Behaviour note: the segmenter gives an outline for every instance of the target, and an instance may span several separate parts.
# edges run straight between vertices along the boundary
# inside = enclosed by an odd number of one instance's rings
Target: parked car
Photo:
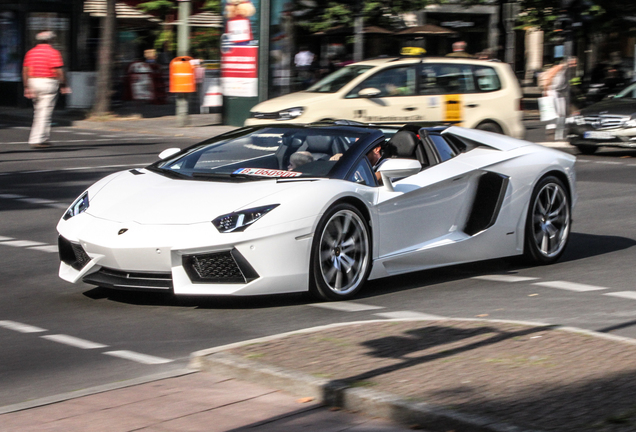
[[[323,300],[348,300],[362,289],[366,280],[459,263],[523,254],[534,264],[551,264],[560,258],[569,240],[572,209],[576,200],[574,155],[490,132],[462,128],[378,127],[347,123],[340,125],[272,125],[242,128],[208,140],[184,150],[168,149],[161,153],[161,160],[145,168],[121,171],[96,182],[71,205],[58,223],[61,279],[116,289],[170,292],[179,295],[255,295],[308,291]],[[371,155],[381,150],[385,161],[372,166]]]
[[[414,123],[449,124],[501,133],[520,139],[526,135],[522,120],[521,100],[522,94],[518,81],[508,64],[499,62],[462,58],[407,57],[374,59],[351,64],[327,76],[306,90],[278,97],[261,103],[253,107],[245,125],[263,124],[274,121],[278,123],[309,123],[327,120],[346,119],[368,123],[397,124]]]
[[[578,148],[582,154],[594,154],[601,146],[613,147],[636,148],[636,83],[632,83],[616,95],[581,110],[567,119],[569,127],[568,141]]]

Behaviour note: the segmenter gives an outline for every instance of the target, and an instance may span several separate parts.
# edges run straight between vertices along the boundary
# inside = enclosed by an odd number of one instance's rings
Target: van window
[[[343,68],[325,77],[307,89],[308,92],[329,93],[334,93],[340,90],[344,86],[357,77],[373,67],[369,65],[351,65]]]
[[[427,63],[422,65],[421,70],[421,77],[420,94],[424,95],[443,94],[457,94],[483,92],[499,90],[501,86],[499,79],[496,72],[493,67],[456,64],[443,64]]]
[[[374,88],[380,91],[378,97],[401,96],[407,96],[416,94],[416,70],[414,66],[407,66],[403,67],[396,67],[382,70],[365,80],[354,88],[345,98],[357,98],[360,91],[369,88]]]
[[[490,67],[476,66],[474,72],[477,82],[477,86],[480,92],[484,92],[495,91],[501,89],[501,84],[498,76],[495,70]]]

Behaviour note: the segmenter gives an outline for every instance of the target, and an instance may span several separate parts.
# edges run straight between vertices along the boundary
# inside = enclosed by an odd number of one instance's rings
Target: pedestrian
[[[571,57],[549,70],[550,74],[545,83],[545,91],[546,95],[552,98],[554,103],[555,109],[557,116],[557,121],[555,135],[555,140],[561,140],[565,139],[565,123],[568,109],[566,105],[567,93],[569,90],[570,70],[575,70],[577,63],[577,57]]]
[[[465,51],[467,44],[465,41],[457,41],[452,44],[452,52],[445,55],[448,57],[455,57],[471,58],[475,57]]]
[[[68,94],[72,91],[67,85],[63,69],[64,64],[60,52],[50,46],[56,35],[51,31],[43,31],[36,35],[37,45],[28,51],[24,59],[22,75],[24,87],[24,96],[33,101],[34,111],[33,122],[29,138],[29,145],[34,148],[42,148],[51,146],[49,142],[52,113],[57,99],[58,89],[63,94]]]

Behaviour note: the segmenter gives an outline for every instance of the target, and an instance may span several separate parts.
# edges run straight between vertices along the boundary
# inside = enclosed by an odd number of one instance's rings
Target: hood
[[[304,91],[300,91],[268,100],[258,104],[251,109],[252,112],[261,112],[268,113],[277,112],[281,110],[297,107],[307,107],[325,99],[333,99],[335,93],[317,93]]]
[[[614,98],[612,99],[604,100],[581,110],[581,115],[597,115],[601,114],[620,115],[631,115],[636,113],[636,99],[628,98]]]
[[[137,175],[127,172],[117,177],[92,196],[89,189],[90,205],[86,212],[96,217],[117,222],[134,222],[145,225],[183,225],[208,222],[219,216],[243,208],[258,200],[296,186],[295,182],[279,183],[274,180],[262,180],[237,183],[227,182],[187,180],[175,180],[142,169],[143,174]]]

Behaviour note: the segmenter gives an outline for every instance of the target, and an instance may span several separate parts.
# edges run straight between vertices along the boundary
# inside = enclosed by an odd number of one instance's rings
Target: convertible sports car
[[[442,266],[522,254],[536,264],[549,264],[559,259],[569,239],[572,208],[576,200],[574,157],[562,152],[490,132],[454,127],[420,128],[416,126],[390,127],[346,123],[254,126],[242,128],[213,138],[184,150],[168,149],[158,156],[162,159],[146,168],[126,170],[108,176],[91,186],[68,209],[58,224],[61,279],[118,289],[159,290],[188,295],[252,295],[308,291],[325,301],[353,298],[367,280]],[[372,165],[379,148],[385,159]]]

